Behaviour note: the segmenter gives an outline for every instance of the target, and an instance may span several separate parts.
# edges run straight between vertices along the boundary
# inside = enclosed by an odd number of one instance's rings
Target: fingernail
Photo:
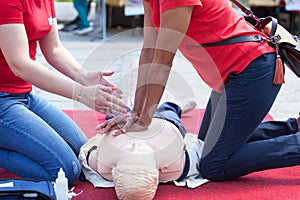
[[[118,89],[116,87],[112,87],[112,91],[114,91]]]

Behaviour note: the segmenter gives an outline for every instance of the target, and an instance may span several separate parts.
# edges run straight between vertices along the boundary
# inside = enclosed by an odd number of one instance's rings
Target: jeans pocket
[[[227,85],[226,83],[225,88],[228,87],[233,87],[234,85],[234,88],[239,88],[244,89],[246,84],[247,84],[247,78],[244,77],[248,75],[246,74],[240,74],[234,73],[230,73],[228,77],[229,77],[228,80]]]

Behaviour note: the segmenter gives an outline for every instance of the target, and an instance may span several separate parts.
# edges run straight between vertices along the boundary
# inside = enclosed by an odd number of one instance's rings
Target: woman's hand
[[[77,101],[78,101],[95,110],[109,116],[113,116],[113,112],[115,114],[122,114],[127,113],[126,108],[127,107],[122,101],[122,94],[121,90],[120,90],[115,87],[107,86],[101,84],[99,85],[85,86],[78,89],[77,96]]]
[[[121,101],[122,97],[122,91],[113,84],[104,78],[106,76],[110,76],[114,74],[114,71],[109,72],[89,71],[85,71],[78,77],[78,81],[85,86],[81,90],[83,91],[78,91],[79,97],[77,94],[78,99],[77,100],[83,103],[89,107],[97,111],[109,116],[113,116],[113,114],[122,114],[126,113],[126,105]]]
[[[112,71],[107,72],[91,71],[86,71],[81,73],[78,78],[78,82],[85,86],[100,85],[102,85],[112,87],[116,87],[114,84],[104,78],[106,76],[111,76],[115,73]]]
[[[112,130],[117,130],[113,133],[115,137],[116,136],[127,132],[128,131],[132,131],[137,132],[146,130],[148,127],[148,126],[143,124],[139,119],[139,116],[134,112],[129,112],[129,113],[121,115],[104,122],[96,127],[95,130],[101,130],[104,132],[102,133],[107,133]]]

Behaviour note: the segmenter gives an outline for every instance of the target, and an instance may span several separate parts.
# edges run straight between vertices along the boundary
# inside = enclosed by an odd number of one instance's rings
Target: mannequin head
[[[112,170],[112,175],[115,188],[118,199],[135,200],[153,199],[155,195],[158,186],[159,178],[159,174],[158,170],[156,166],[154,153],[151,147],[146,144],[143,140],[137,140],[139,139],[133,141],[129,144],[124,147],[124,152],[120,156],[120,158],[116,166]]]

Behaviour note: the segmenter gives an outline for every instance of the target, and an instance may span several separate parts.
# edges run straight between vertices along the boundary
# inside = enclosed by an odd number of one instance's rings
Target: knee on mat
[[[68,178],[69,184],[71,184],[76,180],[79,178],[81,172],[81,168],[80,164],[78,160],[74,161],[72,161],[72,167],[69,167],[68,172],[67,174],[66,174]]]
[[[210,164],[209,163],[204,161],[203,163],[201,160],[200,167],[201,175],[206,179],[207,179],[211,181],[219,182],[221,181],[225,181],[224,175],[224,171],[223,168],[218,167],[218,168],[212,166],[214,165]]]
[[[81,173],[81,168],[80,163],[76,160],[77,161],[72,161],[68,162],[69,164],[64,163],[63,169],[65,174],[65,176],[68,180],[68,183],[71,184],[76,181],[79,177]],[[53,182],[56,179],[58,174],[59,168],[58,168],[56,173],[55,174]]]

